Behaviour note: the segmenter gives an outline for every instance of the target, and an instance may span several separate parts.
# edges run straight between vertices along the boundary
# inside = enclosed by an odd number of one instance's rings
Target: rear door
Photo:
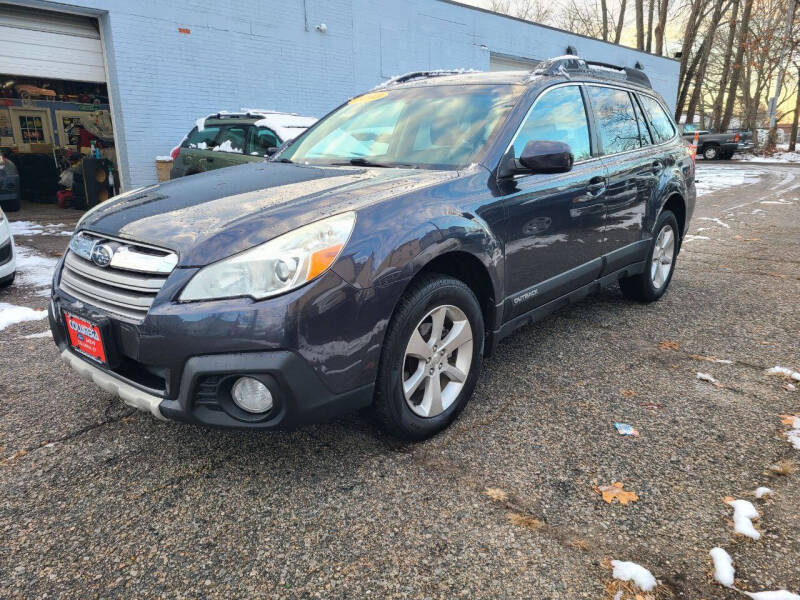
[[[540,174],[518,175],[503,185],[508,189],[506,202],[508,219],[505,233],[507,306],[505,314],[514,317],[594,280],[601,270],[603,249],[603,226],[605,207],[605,170],[602,161],[592,156],[592,146],[585,100],[579,84],[567,84],[550,87],[538,96],[512,142],[515,159],[519,157],[524,147],[530,140],[561,141],[570,145],[576,163],[569,172],[557,174]]]
[[[646,249],[647,242],[643,241],[644,221],[649,201],[655,191],[656,181],[664,166],[657,149],[653,145],[648,131],[629,91],[621,88],[591,84],[586,86],[592,106],[604,163],[608,172],[608,182],[606,202],[605,251],[608,256],[605,272],[611,272],[644,258],[640,257]]]

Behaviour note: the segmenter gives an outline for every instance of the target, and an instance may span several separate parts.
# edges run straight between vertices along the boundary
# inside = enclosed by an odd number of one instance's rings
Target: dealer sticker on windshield
[[[102,363],[107,363],[106,355],[99,327],[95,324],[65,312],[64,314],[70,341],[73,348],[79,352],[93,359]]]

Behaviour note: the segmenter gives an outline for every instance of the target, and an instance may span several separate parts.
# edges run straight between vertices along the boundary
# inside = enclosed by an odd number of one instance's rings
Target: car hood
[[[179,254],[179,267],[203,266],[257,245],[298,227],[338,213],[354,210],[456,177],[458,172],[410,169],[347,167],[318,167],[281,163],[261,162],[217,170],[146,187],[123,194],[99,206],[81,222],[80,229],[170,249]]]

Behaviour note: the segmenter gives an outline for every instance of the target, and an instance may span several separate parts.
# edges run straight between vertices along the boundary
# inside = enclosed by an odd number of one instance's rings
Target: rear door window
[[[598,130],[604,154],[612,154],[634,150],[640,147],[639,130],[631,98],[628,92],[622,89],[593,86],[587,86],[594,112]]]
[[[228,126],[221,129],[213,147],[211,149],[215,151],[235,153],[243,153],[247,131],[247,126],[236,126]]]
[[[583,100],[579,87],[574,84],[545,91],[537,100],[534,107],[526,118],[514,142],[514,156],[519,159],[526,144],[530,141],[559,141],[570,145],[575,162],[588,159],[591,155],[589,129]]]
[[[656,143],[664,142],[670,139],[675,135],[676,129],[671,117],[666,112],[660,103],[652,97],[644,95],[639,95],[639,97],[644,114],[651,127]]]
[[[219,134],[220,128],[218,127],[206,127],[200,131],[196,128],[192,129],[187,138],[183,144],[184,148],[209,150],[214,147],[214,142]]]
[[[263,156],[266,155],[269,148],[275,148],[280,147],[281,143],[277,136],[271,129],[264,127],[253,127],[247,149],[247,154]]]

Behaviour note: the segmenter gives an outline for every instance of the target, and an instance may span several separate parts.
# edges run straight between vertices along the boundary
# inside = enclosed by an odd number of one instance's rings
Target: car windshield
[[[455,86],[442,85],[378,91],[354,98],[321,121],[304,136],[280,155],[280,159],[305,164],[358,164],[372,166],[442,169],[460,168],[475,162],[484,151],[523,90],[519,85],[477,85]]]

